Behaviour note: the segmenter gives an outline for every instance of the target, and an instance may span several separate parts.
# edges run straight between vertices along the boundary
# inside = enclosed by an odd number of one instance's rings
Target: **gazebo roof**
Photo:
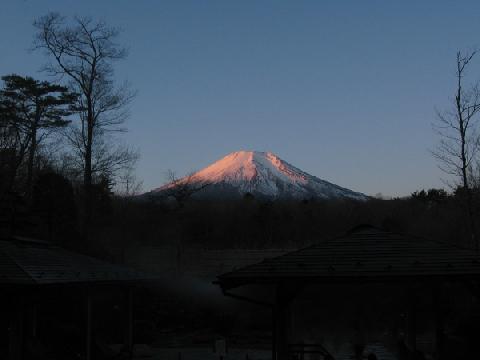
[[[260,283],[277,283],[284,280],[328,282],[355,281],[387,281],[417,278],[472,278],[480,276],[480,258],[475,250],[457,247],[451,244],[435,241],[413,236],[393,233],[367,225],[362,225],[351,230],[344,235],[320,242],[312,246],[272,258],[266,259],[261,262],[218,276],[217,283],[225,289],[237,287],[242,285]]]
[[[152,277],[134,270],[102,261],[88,256],[66,250],[43,241],[19,237],[11,237],[0,240],[0,286],[11,285],[44,285],[86,283],[102,283],[134,281],[152,279]]]

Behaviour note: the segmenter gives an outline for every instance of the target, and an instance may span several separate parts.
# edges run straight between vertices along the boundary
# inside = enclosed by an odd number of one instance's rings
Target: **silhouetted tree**
[[[81,163],[83,171],[83,182],[86,194],[85,199],[85,229],[88,228],[92,213],[92,187],[98,166],[95,158],[96,154],[101,156],[101,162],[113,168],[125,163],[125,156],[135,160],[129,151],[124,151],[124,157],[119,158],[119,149],[106,144],[106,133],[114,131],[123,131],[122,126],[128,115],[127,106],[134,96],[127,83],[119,87],[115,86],[113,76],[113,63],[126,57],[126,49],[116,42],[120,30],[109,26],[104,21],[96,21],[87,17],[74,17],[70,23],[63,17],[56,13],[50,13],[36,20],[34,24],[38,31],[35,44],[36,48],[45,50],[52,61],[45,69],[52,75],[66,77],[70,80],[69,87],[74,91],[80,94],[78,103],[80,110],[80,122],[78,127],[73,128],[69,138]],[[106,172],[102,171],[98,175]]]
[[[474,170],[475,162],[479,149],[478,132],[478,117],[480,109],[480,90],[478,81],[469,87],[465,85],[466,70],[477,53],[476,51],[465,53],[457,52],[456,65],[456,89],[452,109],[442,113],[437,112],[438,122],[435,127],[441,138],[439,145],[433,154],[439,162],[439,167],[446,173],[455,176],[458,180],[455,185],[462,188],[465,199],[467,220],[470,228],[472,242],[478,250],[478,243],[474,211],[472,201],[472,188],[469,180]]]
[[[48,171],[39,175],[34,184],[32,197],[33,203],[33,208],[40,217],[46,228],[43,237],[49,240],[57,243],[62,242],[63,245],[74,238],[76,225],[76,209],[74,193],[72,185],[66,178],[54,172]]]
[[[418,200],[423,202],[426,203],[439,203],[447,199],[448,195],[446,191],[442,189],[433,189],[432,187],[432,189],[416,191],[411,195],[412,199]]]
[[[209,186],[211,184],[204,182],[197,182],[193,173],[189,174],[182,178],[177,178],[176,174],[172,170],[168,170],[167,175],[169,182],[164,190],[163,195],[167,197],[172,197],[176,200],[180,207],[183,207],[186,201],[191,198],[194,194],[199,192]]]
[[[29,198],[32,192],[33,176],[33,167],[38,147],[43,140],[56,130],[65,126],[70,122],[65,118],[72,113],[76,95],[72,93],[65,87],[45,81],[39,81],[27,76],[28,77],[24,77],[14,74],[1,77],[5,84],[4,87],[0,92],[0,100],[5,108],[10,108],[12,112],[9,121],[15,125],[23,135],[24,141],[27,147],[26,182],[26,191]]]
[[[16,121],[17,115],[15,110],[9,103],[2,101],[0,97],[0,201],[12,188],[16,177],[17,171],[25,156],[29,144],[29,140],[21,130],[20,124]]]
[[[112,203],[113,187],[112,181],[106,176],[101,176],[98,182],[92,185],[92,193],[93,207],[95,218],[98,222],[107,219],[110,214],[112,210],[111,203]]]
[[[129,168],[121,172],[115,185],[115,193],[122,197],[123,199],[128,201],[128,199],[141,193],[143,182],[138,180],[134,173],[133,169]]]

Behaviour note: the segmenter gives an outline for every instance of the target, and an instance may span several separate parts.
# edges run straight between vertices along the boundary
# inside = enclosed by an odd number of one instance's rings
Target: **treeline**
[[[353,227],[362,224],[370,224],[390,231],[411,234],[448,242],[467,247],[474,247],[470,234],[467,219],[464,215],[464,205],[462,196],[458,194],[448,194],[442,190],[433,189],[426,191],[420,191],[407,198],[390,200],[371,199],[367,201],[334,200],[274,201],[260,201],[250,196],[238,201],[221,201],[191,200],[179,207],[177,203],[113,198],[110,204],[110,214],[107,221],[96,232],[96,242],[107,246],[126,247],[144,245],[216,248],[295,248],[308,245],[341,234]]]

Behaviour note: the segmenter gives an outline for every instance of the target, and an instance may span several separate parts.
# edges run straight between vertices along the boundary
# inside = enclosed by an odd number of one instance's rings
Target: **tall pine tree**
[[[76,95],[72,93],[65,87],[45,81],[39,81],[28,76],[24,77],[13,74],[11,75],[3,76],[4,86],[0,91],[0,107],[10,109],[9,121],[14,124],[23,133],[28,145],[26,157],[26,177],[25,188],[28,197],[31,197],[34,173],[34,164],[38,147],[43,140],[50,134],[56,130],[65,126],[69,123],[68,117],[74,110],[74,106]]]

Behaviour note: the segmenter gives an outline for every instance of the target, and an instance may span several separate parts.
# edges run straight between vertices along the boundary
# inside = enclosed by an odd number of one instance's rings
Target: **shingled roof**
[[[320,242],[312,246],[269,259],[219,276],[217,283],[225,289],[253,283],[276,283],[281,280],[334,282],[347,281],[369,281],[397,280],[415,277],[415,278],[480,277],[480,258],[474,250],[457,247],[447,243],[434,241],[418,237],[393,233],[367,225],[363,225],[355,228],[341,236]]]
[[[78,283],[103,283],[148,280],[149,276],[128,268],[111,264],[100,260],[64,249],[42,241],[18,237],[12,237],[0,240],[0,285],[44,285]]]

